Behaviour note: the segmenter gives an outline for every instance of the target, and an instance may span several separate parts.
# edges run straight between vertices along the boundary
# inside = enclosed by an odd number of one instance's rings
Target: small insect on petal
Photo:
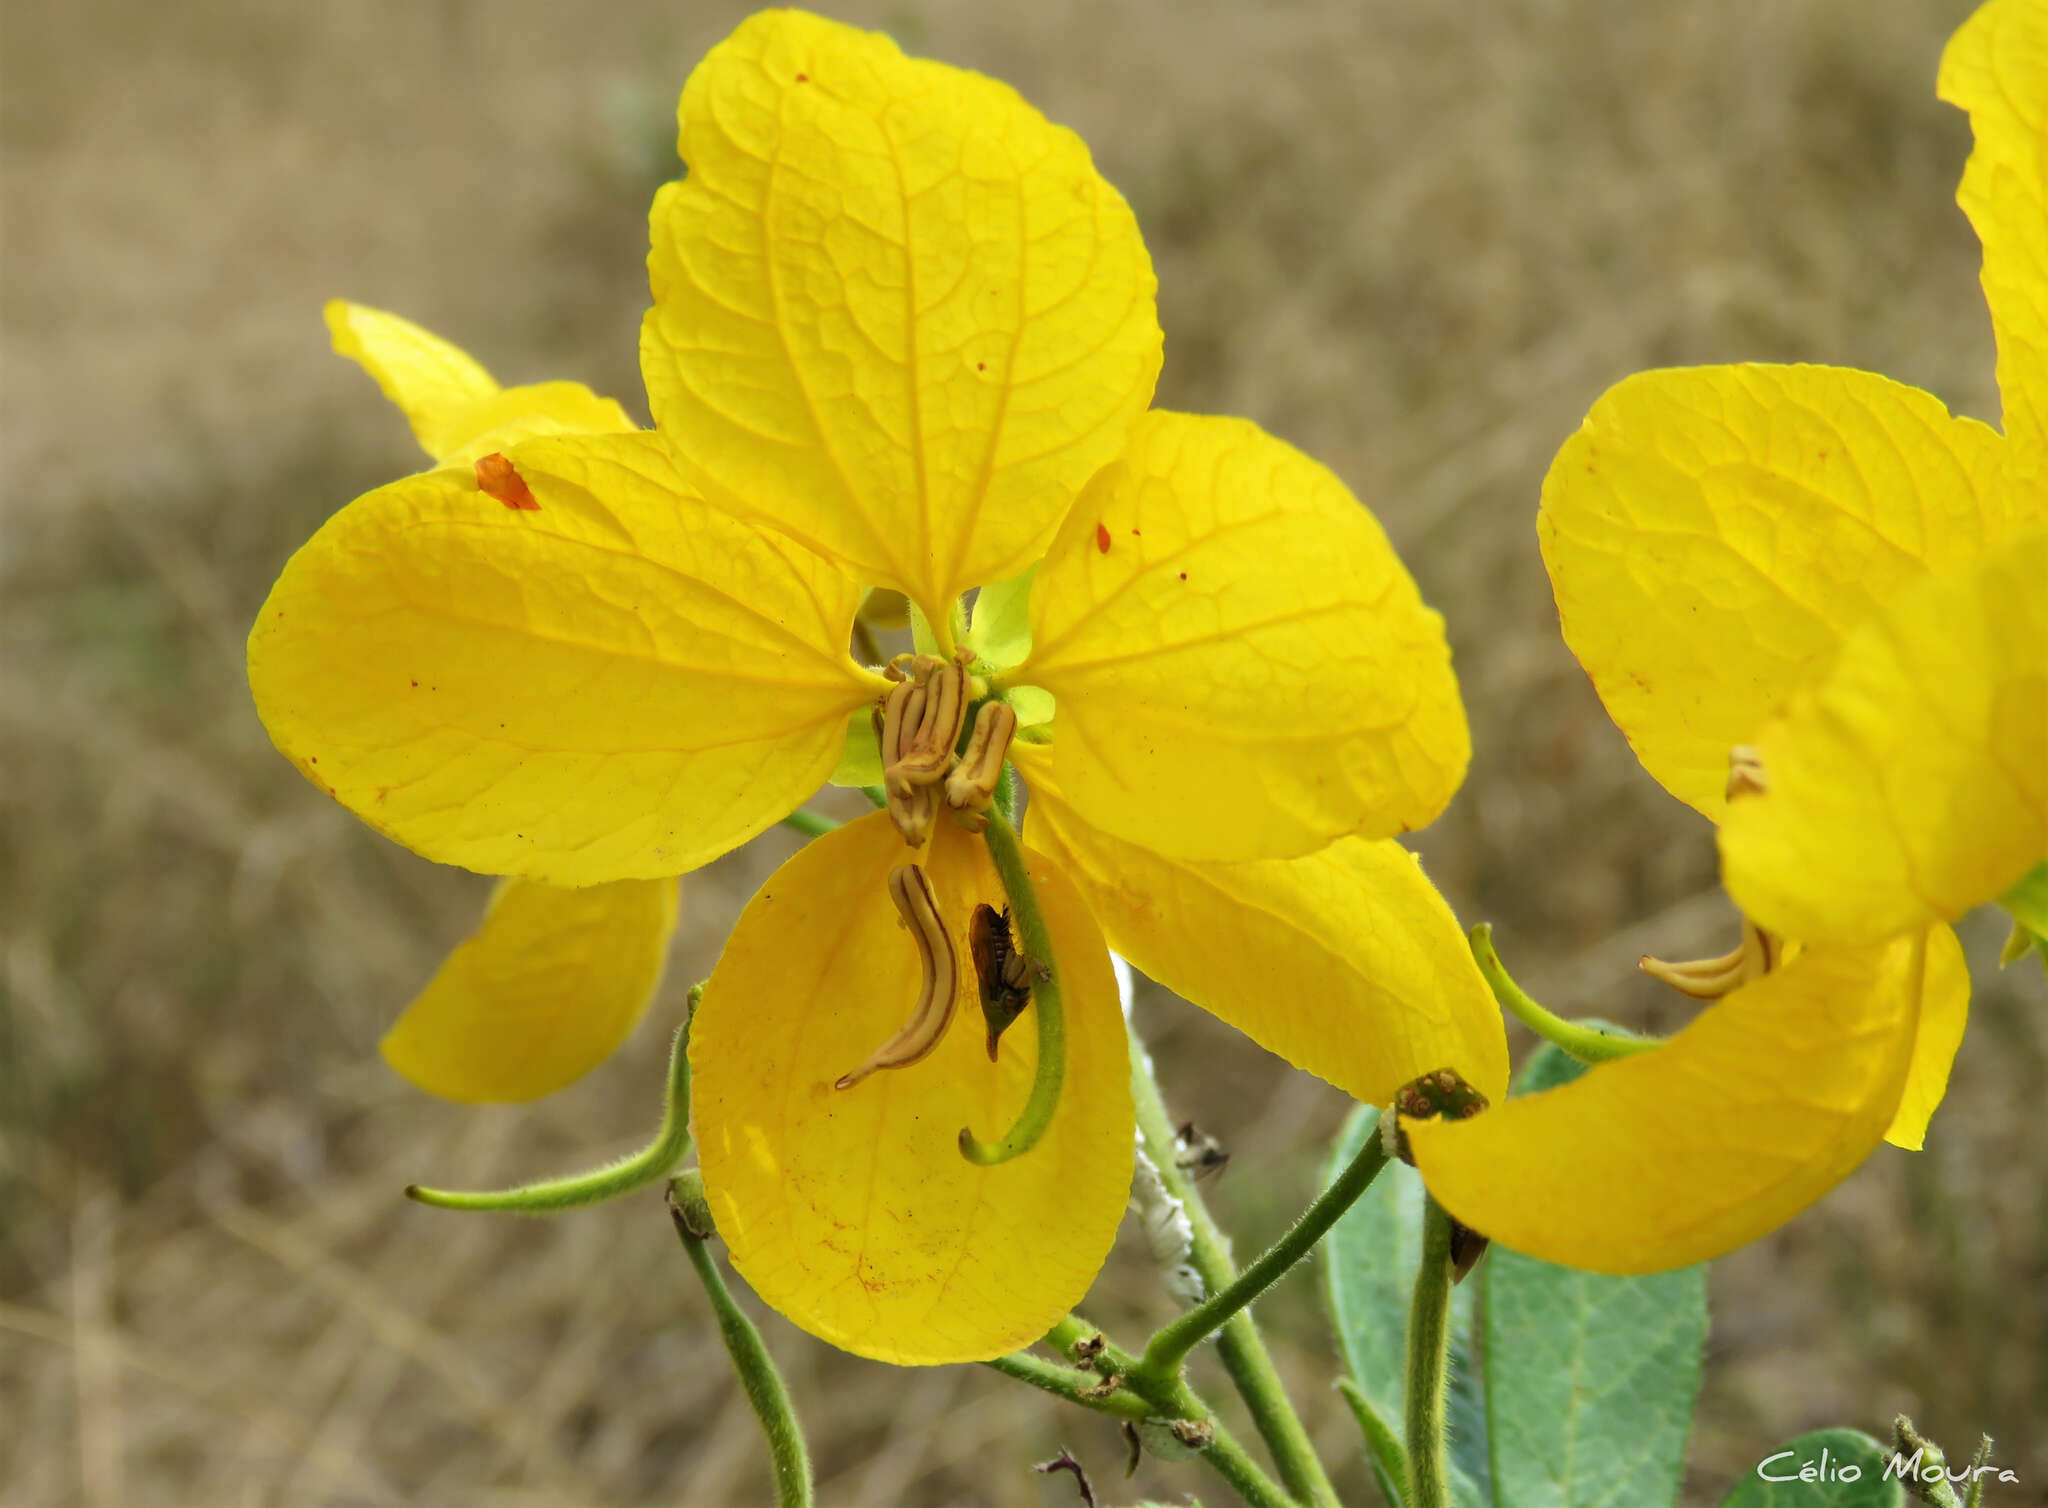
[[[997,1058],[1000,1037],[1014,1023],[1029,1003],[1033,980],[1045,977],[1044,968],[1015,947],[1007,910],[1000,912],[986,904],[979,904],[970,920],[969,943],[987,1030],[986,1048],[991,1062]]]
[[[503,454],[493,452],[475,461],[475,472],[479,488],[511,509],[518,511],[539,511],[540,504],[513,465]]]

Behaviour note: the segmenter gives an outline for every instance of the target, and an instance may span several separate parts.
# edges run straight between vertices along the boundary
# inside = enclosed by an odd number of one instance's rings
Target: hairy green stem
[[[1335,1508],[1339,1500],[1249,1314],[1241,1310],[1228,1318],[1217,1333],[1218,1354],[1228,1376],[1244,1401],[1288,1491],[1314,1508]],[[1237,1278],[1224,1237],[1186,1172],[1176,1163],[1176,1134],[1143,1043],[1134,1030],[1128,1030],[1132,1090],[1139,1133],[1168,1193],[1183,1204],[1193,1231],[1191,1260],[1208,1294],[1227,1291]]]
[[[835,830],[841,825],[837,820],[800,808],[780,819],[780,825],[812,838],[820,837]]]
[[[616,1198],[671,1174],[690,1149],[690,1084],[687,1051],[688,1021],[676,1031],[671,1051],[665,1106],[661,1124],[653,1140],[642,1150],[597,1169],[500,1191],[449,1191],[414,1185],[406,1187],[405,1196],[419,1203],[458,1210],[546,1214]],[[701,994],[701,984],[690,990],[691,1010]]]
[[[1407,1345],[1405,1428],[1408,1474],[1405,1508],[1448,1508],[1448,1480],[1445,1460],[1446,1400],[1449,1342],[1448,1316],[1452,1281],[1452,1219],[1431,1196],[1425,1206],[1421,1256],[1412,1298]]]
[[[1615,1030],[1588,1027],[1556,1017],[1521,990],[1502,964],[1492,944],[1490,924],[1482,923],[1472,927],[1468,941],[1474,959],[1500,1005],[1536,1033],[1582,1063],[1596,1064],[1662,1046],[1660,1039],[1628,1035]]]
[[[1199,1455],[1251,1508],[1302,1508],[1298,1501],[1265,1473],[1180,1375],[1163,1382],[1140,1376],[1138,1358],[1114,1343],[1078,1315],[1069,1315],[1049,1332],[1044,1343],[1078,1362],[1082,1345],[1093,1351],[1093,1360],[1086,1363],[1105,1382],[1114,1379],[1145,1405],[1143,1418],[1205,1422],[1215,1431],[1210,1442]]]
[[[1018,1352],[992,1359],[984,1364],[998,1372],[1086,1408],[1132,1420],[1152,1417],[1155,1409],[1135,1393],[1121,1388],[1099,1396],[1092,1396],[1096,1385],[1094,1374],[1048,1361],[1027,1352]]]
[[[755,1326],[735,1302],[707,1245],[714,1230],[699,1175],[693,1168],[674,1179],[669,1190],[669,1208],[677,1234],[711,1302],[724,1342],[770,1447],[780,1508],[810,1508],[814,1501],[812,1470],[802,1430],[785,1386]]]
[[[1024,953],[1043,967],[1044,975],[1033,984],[1031,997],[1038,1043],[1036,1072],[1026,1103],[1013,1125],[993,1143],[983,1142],[963,1126],[958,1139],[963,1157],[979,1165],[995,1165],[1024,1154],[1036,1145],[1050,1125],[1062,1094],[1065,1064],[1065,1029],[1060,976],[1048,927],[1040,909],[1017,831],[1006,818],[992,812],[984,829],[984,839],[1008,899],[1011,917]]]
[[[1363,1194],[1388,1161],[1382,1137],[1370,1137],[1346,1167],[1311,1204],[1290,1229],[1231,1282],[1155,1333],[1147,1344],[1140,1364],[1144,1371],[1164,1377],[1178,1371],[1187,1354],[1280,1279],[1307,1254],[1343,1213]]]

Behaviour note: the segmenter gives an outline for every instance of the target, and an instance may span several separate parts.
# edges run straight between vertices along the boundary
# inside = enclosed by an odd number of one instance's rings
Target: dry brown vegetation
[[[645,197],[670,168],[668,110],[689,63],[743,12],[720,1],[363,0],[326,4],[6,0],[3,498],[0,584],[0,1504],[703,1505],[767,1500],[759,1443],[655,1198],[544,1223],[449,1216],[398,1199],[410,1179],[484,1185],[597,1160],[651,1128],[665,1032],[747,891],[792,842],[775,836],[695,880],[665,995],[627,1054],[545,1104],[477,1111],[427,1101],[381,1068],[376,1036],[474,914],[484,882],[425,864],[354,825],[272,754],[245,695],[240,637],[284,556],[334,507],[415,462],[402,427],[361,376],[326,354],[318,304],[335,293],[399,310],[468,345],[510,381],[573,374],[633,401]],[[1968,0],[1875,5],[1866,0],[1038,0],[1026,6],[907,0],[831,7],[935,55],[1000,74],[1082,133],[1137,207],[1161,273],[1169,405],[1248,414],[1327,461],[1377,510],[1451,624],[1479,751],[1466,791],[1421,845],[1462,916],[1491,919],[1528,985],[1558,1008],[1667,1028],[1683,1016],[1629,973],[1638,952],[1710,949],[1729,931],[1707,831],[1640,773],[1559,642],[1530,522],[1547,458],[1605,384],[1646,365],[1749,358],[1825,360],[1879,369],[1996,417],[1974,242],[1951,200],[1969,132],[1930,92],[1937,53]],[[1925,1154],[1882,1152],[1814,1212],[1719,1267],[1706,1399],[1692,1450],[1695,1502],[1708,1503],[1776,1441],[1825,1422],[1882,1430],[1899,1407],[1954,1445],[1990,1430],[2036,1502],[2048,1475],[2048,1147],[2041,1134],[2048,1051],[2042,980],[1982,970],[1973,1026]],[[830,1504],[1067,1504],[1072,1483],[1026,1470],[1066,1442],[1111,1486],[1122,1451],[1106,1421],[1063,1413],[979,1368],[893,1373],[828,1353],[771,1316],[765,1328],[808,1415]],[[1344,1103],[1176,1001],[1143,1002],[1176,1102],[1237,1154],[1214,1197],[1246,1247],[1270,1237],[1300,1203]],[[1350,1493],[1370,1501],[1304,1277],[1266,1304],[1283,1359]],[[1119,1258],[1096,1309],[1157,1315],[1135,1259]],[[1127,1493],[1220,1495],[1192,1469],[1149,1466]]]

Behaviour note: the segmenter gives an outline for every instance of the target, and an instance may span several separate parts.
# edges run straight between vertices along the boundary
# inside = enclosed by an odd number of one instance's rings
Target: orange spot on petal
[[[1105,524],[1098,522],[1095,532],[1095,538],[1098,551],[1105,554],[1111,549],[1111,536],[1110,532]]]
[[[500,453],[494,452],[478,459],[474,466],[479,489],[511,509],[519,511],[538,511],[540,506],[528,486],[510,462]]]

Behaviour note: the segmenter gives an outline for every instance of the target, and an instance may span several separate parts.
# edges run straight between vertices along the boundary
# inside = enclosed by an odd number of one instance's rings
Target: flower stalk
[[[1426,1199],[1421,1256],[1412,1297],[1407,1349],[1405,1428],[1408,1476],[1404,1508],[1446,1508],[1449,1502],[1445,1450],[1449,1332],[1448,1315],[1453,1277],[1451,1216],[1432,1197]]]
[[[1371,1136],[1333,1182],[1315,1199],[1286,1233],[1228,1284],[1152,1335],[1139,1364],[1142,1371],[1164,1377],[1177,1372],[1186,1356],[1292,1269],[1366,1190],[1388,1161],[1383,1139]]]
[[[1227,1318],[1216,1332],[1219,1356],[1230,1379],[1246,1405],[1288,1491],[1299,1501],[1321,1508],[1336,1508],[1338,1497],[1281,1382],[1270,1355],[1249,1314],[1241,1308]],[[1191,1260],[1208,1294],[1227,1292],[1238,1278],[1224,1238],[1191,1179],[1175,1160],[1175,1130],[1142,1040],[1129,1028],[1131,1082],[1139,1134],[1169,1193],[1184,1204],[1193,1230]]]
[[[724,1342],[770,1446],[779,1508],[810,1508],[814,1501],[813,1474],[803,1433],[784,1383],[755,1326],[735,1302],[707,1245],[714,1230],[700,1175],[693,1169],[677,1176],[671,1183],[667,1202],[679,1238],[711,1302]]]

